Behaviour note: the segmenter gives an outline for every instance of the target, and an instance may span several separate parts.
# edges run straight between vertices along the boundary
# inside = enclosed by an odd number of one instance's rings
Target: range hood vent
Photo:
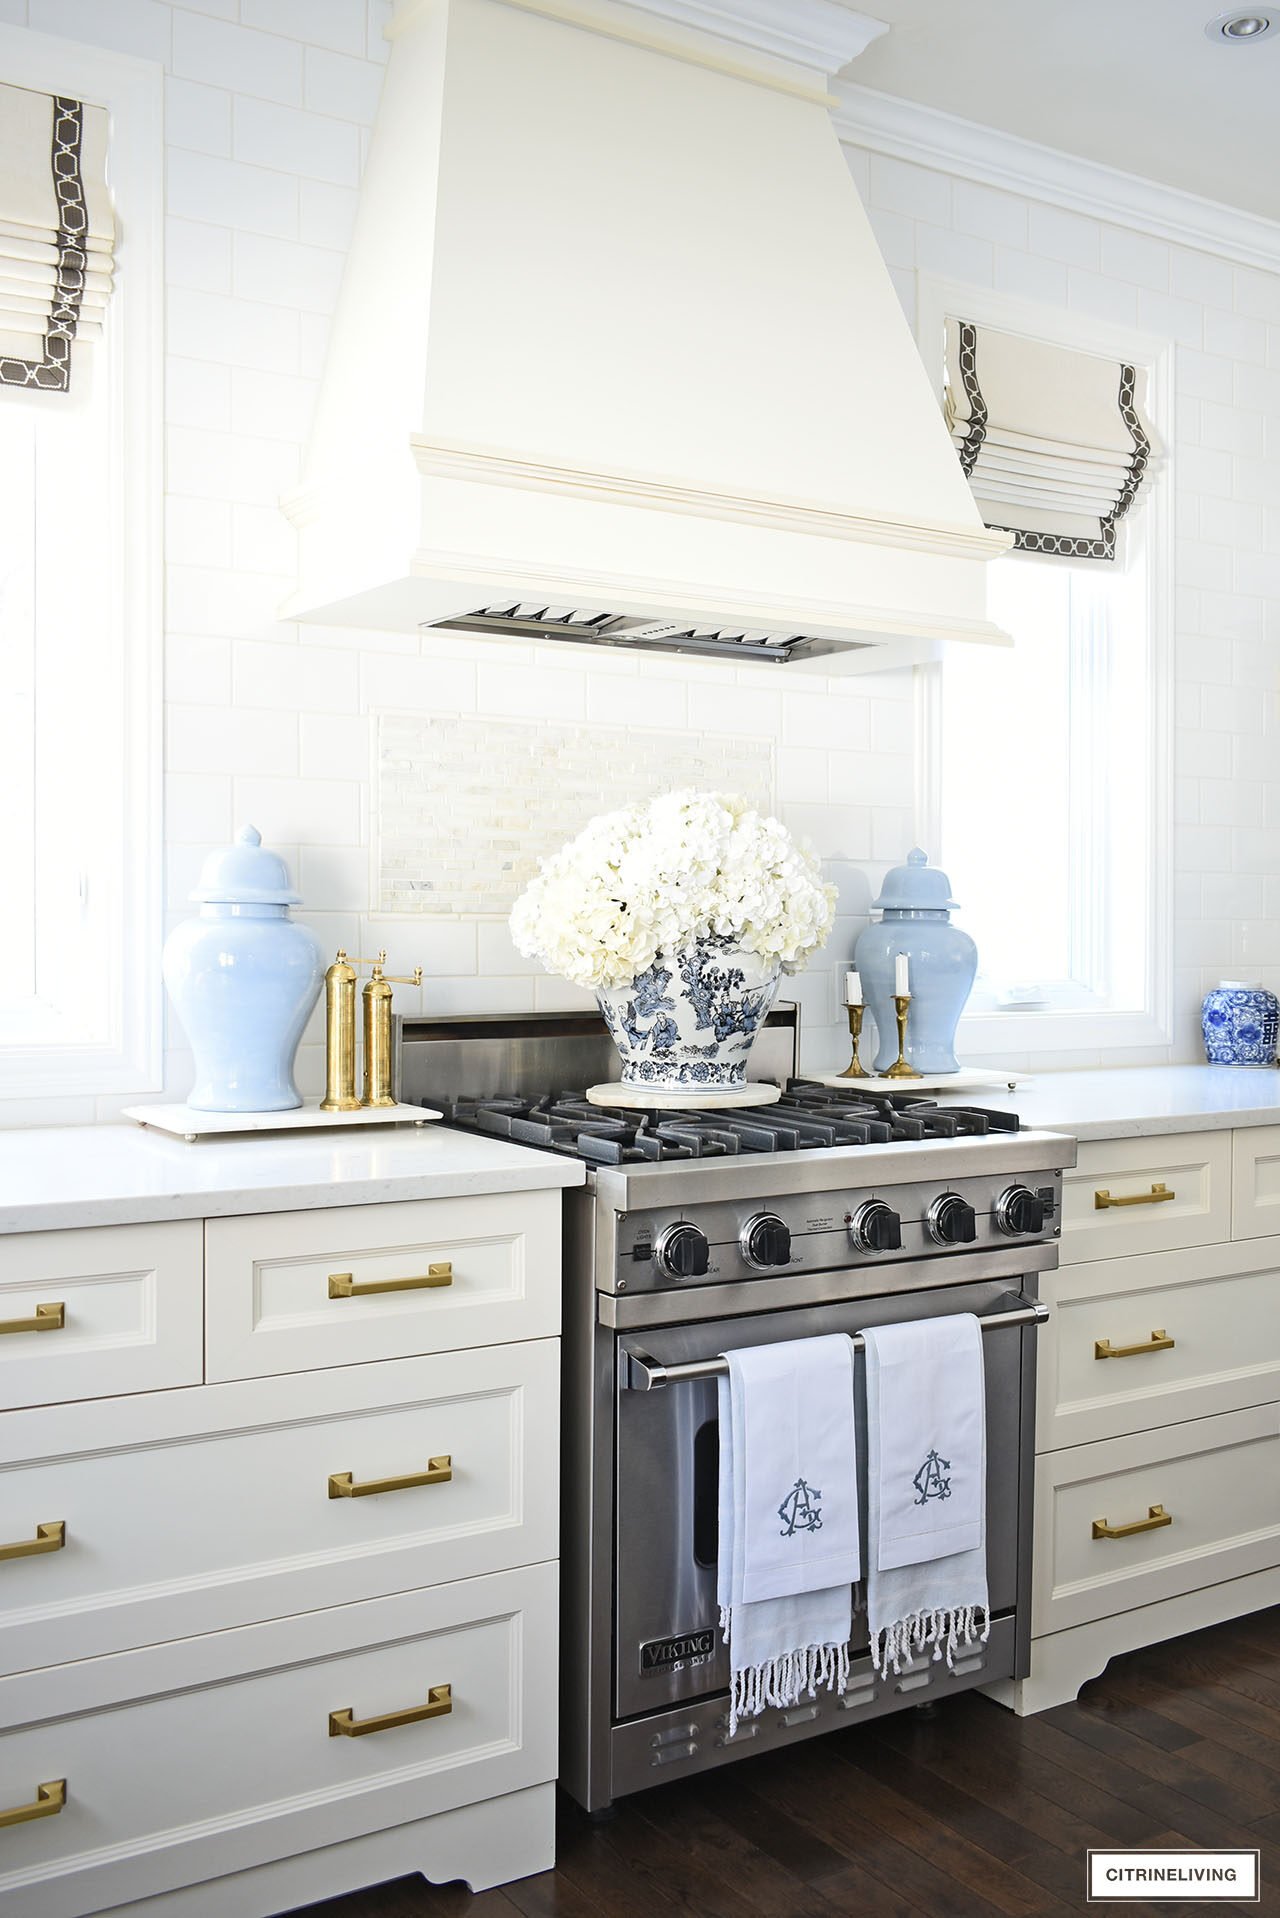
[[[1010,541],[983,526],[834,130],[827,81],[883,28],[835,0],[396,0],[387,70],[304,472],[285,507],[299,532],[299,587],[282,616],[366,628],[477,633],[581,647],[611,646],[831,673],[926,656],[942,641],[1001,641],[986,615],[986,566]]]
[[[728,627],[714,628],[692,621],[650,619],[618,613],[549,607],[535,602],[487,606],[434,623],[434,627],[492,637],[602,646],[783,665],[840,651],[843,642],[786,630],[768,631]]]

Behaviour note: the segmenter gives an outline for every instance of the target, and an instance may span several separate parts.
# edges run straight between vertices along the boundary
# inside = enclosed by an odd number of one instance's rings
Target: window
[[[1167,842],[1168,778],[1165,595],[1169,550],[1167,477],[1156,478],[1140,509],[1119,523],[1115,560],[1083,562],[1016,551],[992,564],[989,577],[989,615],[1013,640],[1012,648],[958,646],[918,674],[922,724],[921,839],[950,876],[964,925],[979,946],[979,975],[961,1028],[960,1047],[971,1056],[1114,1051],[1169,1043],[1170,958]],[[962,302],[990,325],[1041,326],[1064,343],[1135,358],[1138,344],[1093,327],[1073,338],[1077,322],[935,283],[920,337],[933,343],[942,308]],[[1146,343],[1146,363],[1163,443],[1169,444],[1167,356],[1159,344]]]
[[[0,68],[10,82],[103,104],[111,115],[110,172],[126,235],[104,336],[75,366],[69,393],[0,387],[0,837],[0,896],[5,900],[0,950],[0,1099],[147,1091],[159,1085],[159,771],[160,259],[161,110],[158,77],[138,62],[0,27]]]

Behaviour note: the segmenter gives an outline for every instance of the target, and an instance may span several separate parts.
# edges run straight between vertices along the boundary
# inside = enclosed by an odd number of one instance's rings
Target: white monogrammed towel
[[[847,1682],[852,1586],[860,1574],[852,1345],[846,1336],[836,1335],[728,1352],[728,1375],[719,1384],[720,1435],[718,1601],[731,1667],[730,1735],[740,1718],[813,1696],[818,1685],[843,1690]]]
[[[928,1646],[952,1666],[958,1648],[989,1631],[985,1538],[986,1480],[985,1401],[981,1327],[973,1314],[959,1314],[865,1330],[868,1426],[868,1545],[867,1614],[873,1662],[882,1673]]]

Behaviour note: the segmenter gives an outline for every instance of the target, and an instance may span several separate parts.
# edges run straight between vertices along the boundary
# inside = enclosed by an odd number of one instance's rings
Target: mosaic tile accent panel
[[[378,720],[376,850],[378,912],[385,915],[505,916],[543,857],[559,848],[595,815],[682,785],[733,791],[769,811],[775,804],[773,743],[767,739],[469,716],[381,714]]]

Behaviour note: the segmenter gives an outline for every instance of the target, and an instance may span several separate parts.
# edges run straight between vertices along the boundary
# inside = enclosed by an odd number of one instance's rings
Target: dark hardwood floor
[[[624,1803],[612,1823],[596,1825],[564,1803],[556,1870],[479,1896],[412,1877],[308,1907],[307,1918],[721,1918],[1018,1918],[1085,1911],[1085,1855],[1089,1847],[1261,1848],[1262,1904],[1129,1904],[1106,1907],[1161,1918],[1206,1911],[1280,1912],[1280,1608],[1118,1659],[1069,1706],[1020,1720],[975,1693],[958,1696],[929,1720],[911,1711],[647,1792]]]

